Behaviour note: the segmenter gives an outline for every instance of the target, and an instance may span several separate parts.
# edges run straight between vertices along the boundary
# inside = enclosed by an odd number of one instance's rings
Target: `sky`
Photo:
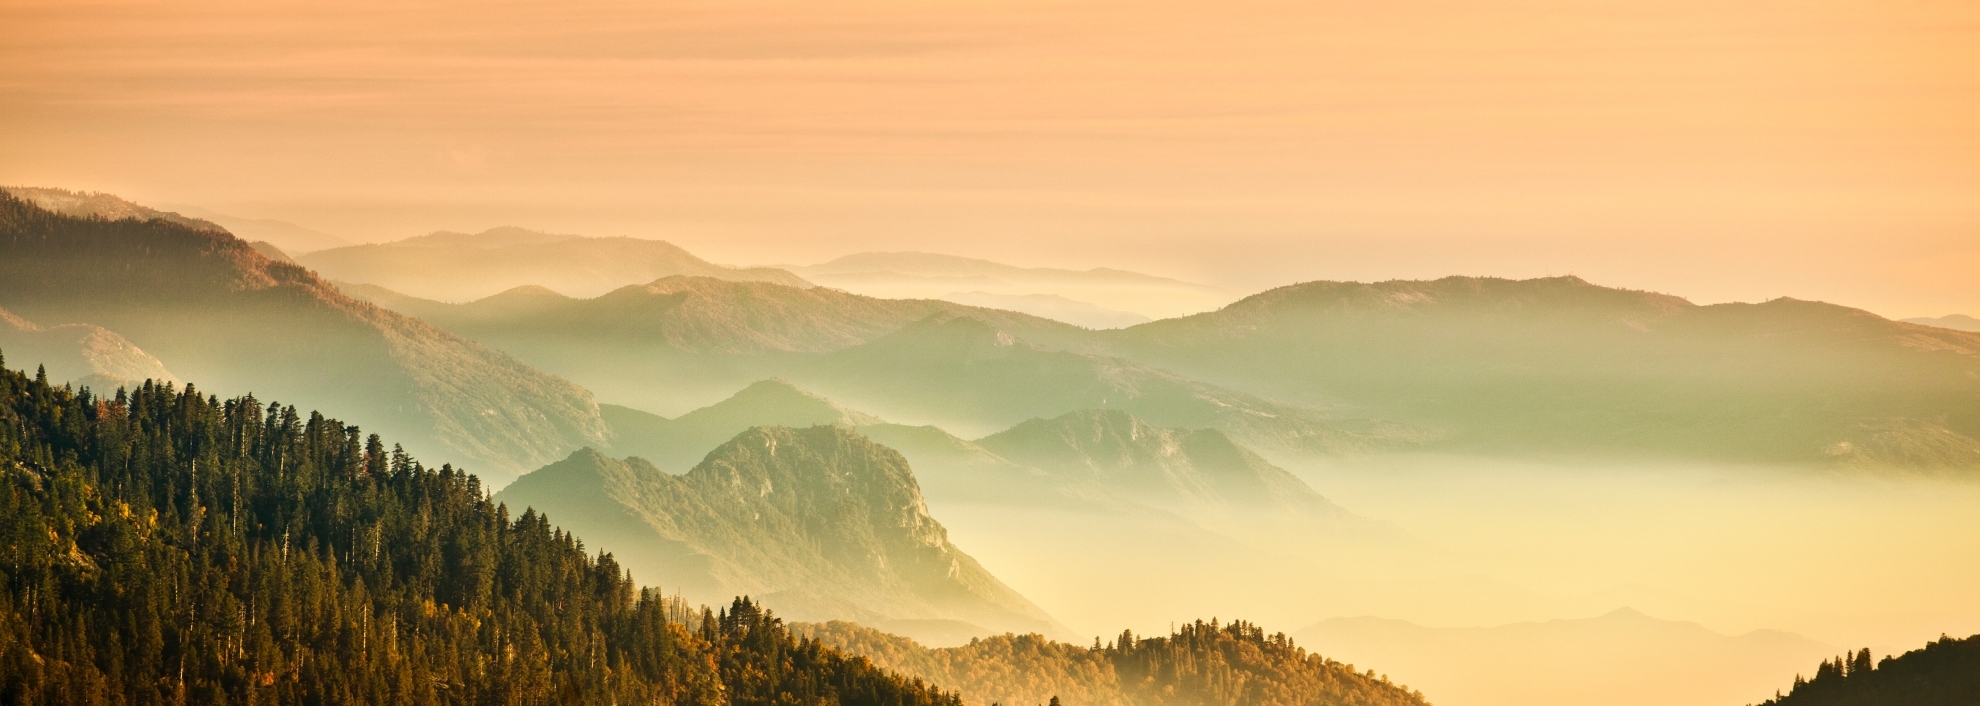
[[[191,204],[238,216],[286,220],[363,242],[511,224],[563,232],[669,239],[713,260],[740,264],[811,263],[862,250],[927,250],[1040,266],[1128,268],[1250,291],[1303,280],[1560,275],[1714,302],[1792,297],[1839,302],[1895,317],[1980,314],[1980,3],[1888,1],[1409,0],[1376,2],[930,0],[554,2],[0,1],[0,183],[106,191],[149,204]]]

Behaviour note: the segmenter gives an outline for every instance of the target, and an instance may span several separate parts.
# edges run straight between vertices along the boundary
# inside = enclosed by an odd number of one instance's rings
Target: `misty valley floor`
[[[1980,605],[1971,600],[1980,567],[1954,558],[1980,556],[1980,484],[1939,478],[1874,476],[1792,468],[1681,463],[1535,462],[1428,455],[1395,455],[1288,467],[1351,511],[1396,525],[1412,539],[1375,548],[1331,547],[1304,549],[1296,536],[1276,544],[1204,541],[1200,536],[1112,526],[1107,519],[1048,509],[1025,513],[968,504],[931,505],[959,545],[968,547],[988,569],[1076,630],[1104,636],[1125,627],[1152,633],[1166,630],[1171,616],[1240,616],[1291,630],[1301,644],[1346,662],[1374,665],[1445,706],[1602,703],[1621,704],[1742,704],[1761,701],[1827,656],[1866,645],[1879,655],[1902,653],[1941,635],[1980,632]]]

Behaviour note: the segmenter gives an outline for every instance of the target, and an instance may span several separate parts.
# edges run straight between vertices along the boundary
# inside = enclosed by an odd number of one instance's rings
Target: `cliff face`
[[[737,595],[754,595],[782,614],[798,620],[849,619],[914,633],[916,624],[945,631],[1065,633],[1064,627],[998,580],[948,539],[946,530],[929,513],[905,458],[843,426],[803,428],[761,427],[746,431],[716,449],[685,475],[669,475],[640,459],[615,460],[588,449],[527,475],[497,496],[512,506],[535,506],[599,547],[614,552],[641,582],[678,588],[696,600],[714,601]]]

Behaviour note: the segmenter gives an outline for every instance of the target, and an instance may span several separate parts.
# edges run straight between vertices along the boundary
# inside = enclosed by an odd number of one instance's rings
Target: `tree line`
[[[744,597],[719,610],[695,609],[655,589],[640,589],[608,553],[588,554],[580,541],[531,509],[518,516],[489,500],[477,477],[447,465],[434,469],[340,421],[247,397],[227,400],[152,382],[105,397],[6,369],[0,357],[0,703],[104,705],[201,704],[601,704],[961,706],[960,697],[791,633],[781,621]]]

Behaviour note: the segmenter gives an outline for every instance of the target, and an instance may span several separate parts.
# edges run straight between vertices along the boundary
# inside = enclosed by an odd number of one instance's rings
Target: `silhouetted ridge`
[[[1810,680],[1797,676],[1789,693],[1764,702],[1763,706],[1966,706],[1980,702],[1980,634],[1962,639],[1943,637],[1919,649],[1873,663],[1868,648],[1820,664]]]

